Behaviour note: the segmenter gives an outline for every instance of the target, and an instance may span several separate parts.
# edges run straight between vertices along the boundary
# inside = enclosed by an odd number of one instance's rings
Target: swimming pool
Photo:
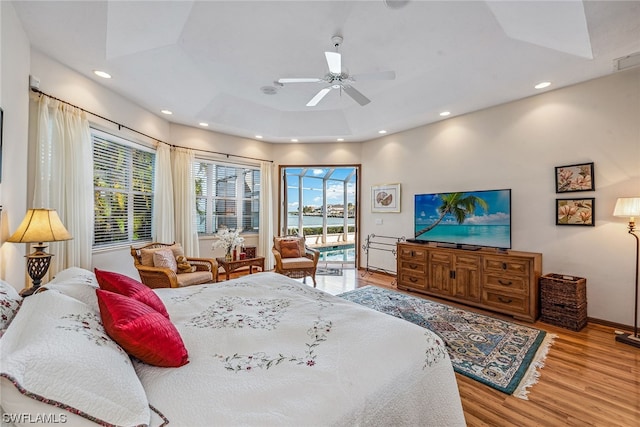
[[[330,262],[332,261],[337,262],[355,262],[355,244],[348,244],[344,245],[339,245],[318,247],[314,248],[320,252],[320,256],[319,261]]]

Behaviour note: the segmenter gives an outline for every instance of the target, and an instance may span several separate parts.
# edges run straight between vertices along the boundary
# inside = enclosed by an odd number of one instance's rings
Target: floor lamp
[[[638,236],[635,232],[635,217],[640,217],[640,196],[633,198],[618,198],[615,206],[613,215],[620,217],[629,217],[628,233],[632,235],[636,239],[635,266],[635,287],[634,310],[634,325],[633,334],[624,334],[616,335],[616,340],[640,348],[640,337],[638,333],[638,295],[639,291],[638,286],[639,255],[640,243]]]
[[[26,256],[28,273],[32,280],[33,286],[20,293],[24,297],[30,295],[37,291],[41,283],[41,280],[47,272],[53,255],[44,251],[48,247],[43,242],[63,241],[73,239],[64,226],[55,210],[49,209],[29,209],[26,214],[22,222],[14,234],[9,237],[8,242],[19,243],[36,243],[34,252]]]

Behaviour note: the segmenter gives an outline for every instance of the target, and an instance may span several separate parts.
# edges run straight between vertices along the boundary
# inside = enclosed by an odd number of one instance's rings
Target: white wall
[[[26,244],[5,243],[5,241],[21,222],[28,206],[26,187],[27,178],[28,118],[28,79],[30,63],[29,42],[11,3],[2,1],[0,6],[0,106],[4,112],[2,155],[2,181],[0,185],[0,203],[3,207],[0,219],[0,278],[10,283],[20,291],[26,284],[26,265],[24,256],[27,251]]]
[[[607,77],[444,121],[368,142],[363,150],[363,190],[374,184],[400,182],[402,186],[402,213],[370,214],[370,192],[362,191],[362,235],[374,234],[413,237],[413,195],[423,193],[512,188],[513,249],[543,253],[543,274],[552,272],[587,277],[588,316],[628,325],[633,322],[634,256],[635,242],[626,232],[627,220],[611,216],[617,197],[640,196],[640,68]],[[583,162],[595,162],[595,191],[555,194],[554,167]],[[555,226],[555,198],[595,197],[595,227]],[[394,259],[388,255],[384,261],[395,270]],[[383,225],[375,225],[375,219],[383,219]]]

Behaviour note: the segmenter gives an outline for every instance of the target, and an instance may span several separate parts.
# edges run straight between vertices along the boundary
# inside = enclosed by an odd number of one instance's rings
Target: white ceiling
[[[552,81],[550,90],[613,73],[615,59],[640,51],[640,1],[428,1],[408,0],[324,1],[68,1],[17,1],[13,3],[33,47],[151,111],[170,110],[174,113],[164,119],[198,128],[198,122],[209,122],[208,129],[249,138],[262,135],[267,142],[289,142],[292,137],[304,142],[360,141],[376,138],[381,128],[391,133],[444,119],[438,114],[446,109],[454,116],[540,93],[532,87],[542,80]],[[364,107],[334,89],[314,108],[305,105],[324,85],[317,83],[302,83],[279,86],[273,82],[282,77],[323,77],[328,71],[323,51],[334,51],[331,39],[336,34],[345,38],[340,49],[343,67],[352,74],[391,70],[397,72],[395,81],[357,81],[352,84],[372,101]],[[100,79],[91,73],[98,68],[114,76],[109,80]],[[276,87],[276,94],[264,94],[261,87]]]

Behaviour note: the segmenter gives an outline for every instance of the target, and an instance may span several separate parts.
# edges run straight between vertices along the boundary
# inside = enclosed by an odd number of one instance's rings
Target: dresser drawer
[[[526,277],[522,276],[515,276],[491,274],[485,274],[483,284],[484,288],[500,291],[515,292],[513,293],[528,295],[529,291],[528,281]]]
[[[429,253],[429,262],[447,263],[451,263],[452,259],[452,254],[448,253],[438,252],[433,251]]]
[[[427,253],[426,249],[422,248],[411,247],[399,246],[399,258],[405,259],[420,260],[426,263],[427,257]]]
[[[503,274],[519,275],[528,276],[529,274],[529,261],[524,259],[510,259],[503,257],[484,256],[484,272],[499,272]]]
[[[528,314],[528,306],[529,300],[527,296],[521,295],[515,295],[497,292],[487,289],[483,289],[482,302],[488,307],[498,309],[503,312],[507,312],[515,314]]]
[[[398,283],[399,286],[405,286],[413,288],[426,289],[426,276],[423,274],[417,274],[415,275],[401,271],[400,276]]]
[[[399,267],[401,271],[406,269],[407,274],[415,273],[416,274],[420,274],[424,275],[427,271],[427,265],[425,261],[421,260],[410,259],[400,258],[399,261]]]

